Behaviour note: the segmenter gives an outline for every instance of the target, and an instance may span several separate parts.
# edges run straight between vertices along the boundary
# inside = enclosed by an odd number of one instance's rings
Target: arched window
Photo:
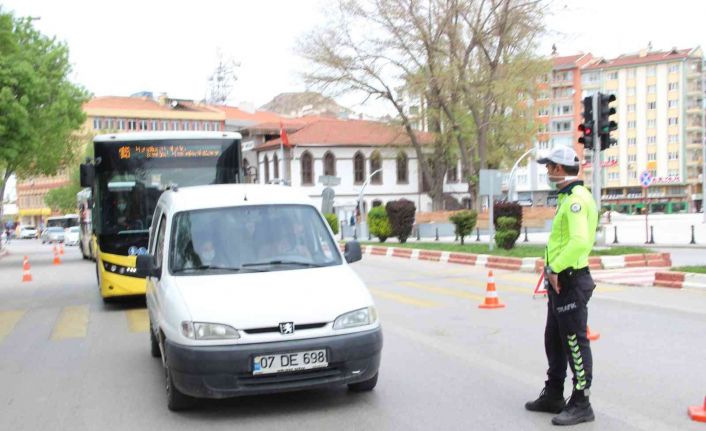
[[[336,176],[336,160],[334,155],[329,150],[324,156],[324,175],[331,176]]]
[[[278,179],[280,178],[279,171],[279,159],[277,153],[275,153],[273,157],[273,166],[274,178]]]
[[[458,176],[457,161],[453,160],[449,165],[447,169],[447,183],[457,183],[458,181]]]
[[[382,171],[380,170],[382,167],[382,158],[380,152],[376,150],[371,154],[370,159],[370,171],[374,174],[371,179],[371,184],[382,184]],[[379,172],[375,172],[379,170]]]
[[[397,171],[397,184],[406,184],[409,182],[408,177],[408,158],[405,152],[399,152],[396,159]]]
[[[313,158],[311,154],[307,151],[302,154],[301,159],[301,181],[302,185],[313,185],[313,179],[314,175],[313,168]]]
[[[357,152],[354,156],[354,183],[358,184],[362,184],[365,180],[365,157],[361,152]]]
[[[264,180],[265,184],[268,184],[270,180],[269,163],[268,157],[265,154],[264,161]]]

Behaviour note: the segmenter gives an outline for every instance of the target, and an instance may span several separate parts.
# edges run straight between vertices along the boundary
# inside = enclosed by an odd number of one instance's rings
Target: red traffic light
[[[587,126],[583,124],[581,124],[578,126],[578,130],[582,132],[585,135],[590,135],[592,134],[592,130],[590,126]]]

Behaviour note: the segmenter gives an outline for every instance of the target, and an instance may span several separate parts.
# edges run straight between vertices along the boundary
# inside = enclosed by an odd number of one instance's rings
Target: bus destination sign
[[[221,144],[178,145],[144,145],[136,144],[134,145],[124,145],[117,148],[120,160],[141,159],[156,159],[179,158],[189,158],[216,157],[221,154]]]

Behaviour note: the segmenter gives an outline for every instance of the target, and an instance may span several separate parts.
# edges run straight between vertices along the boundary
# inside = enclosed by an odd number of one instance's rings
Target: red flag
[[[290,146],[288,138],[286,131],[283,126],[282,122],[280,120],[280,137],[283,145],[287,147],[291,147]]]

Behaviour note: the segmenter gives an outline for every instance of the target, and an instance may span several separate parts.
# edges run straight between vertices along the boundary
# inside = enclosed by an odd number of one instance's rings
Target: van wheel
[[[374,376],[368,380],[356,383],[349,384],[348,389],[353,392],[363,392],[370,391],[374,389],[377,383],[378,377],[377,371]]]
[[[150,352],[152,357],[155,358],[159,358],[161,355],[161,353],[158,340],[154,332],[151,321],[150,322],[149,328],[150,336]]]
[[[167,403],[168,409],[172,411],[179,411],[188,409],[194,406],[196,400],[192,397],[185,395],[178,390],[174,384],[169,370],[169,366],[166,361],[164,366],[166,383]]]

